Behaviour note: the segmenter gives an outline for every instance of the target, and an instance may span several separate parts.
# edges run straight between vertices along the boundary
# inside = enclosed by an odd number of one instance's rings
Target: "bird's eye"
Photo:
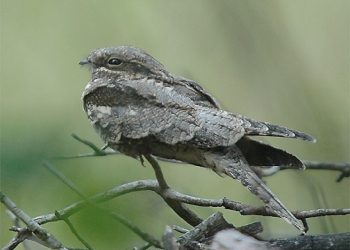
[[[120,59],[116,58],[111,58],[108,60],[108,64],[112,66],[118,66],[122,64],[122,61]]]

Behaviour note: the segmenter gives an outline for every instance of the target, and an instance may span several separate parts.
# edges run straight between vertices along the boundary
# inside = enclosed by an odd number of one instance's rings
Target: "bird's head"
[[[125,80],[141,78],[152,75],[164,75],[166,72],[163,65],[147,53],[141,49],[129,46],[118,46],[120,47],[100,48],[92,51],[88,57],[78,63],[81,65],[90,65],[92,70],[92,75],[93,79],[100,78],[104,78],[125,79]]]

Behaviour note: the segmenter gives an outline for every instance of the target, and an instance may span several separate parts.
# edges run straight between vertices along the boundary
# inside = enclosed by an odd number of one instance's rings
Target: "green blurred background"
[[[171,72],[194,79],[217,98],[225,109],[307,132],[317,137],[317,144],[285,139],[263,138],[268,142],[284,148],[304,160],[331,161],[349,161],[349,1],[322,0],[300,1],[164,1],[160,0],[138,1],[90,1],[1,0],[1,189],[32,217],[62,208],[80,198],[40,165],[42,160],[53,156],[78,154],[89,150],[69,136],[73,132],[96,143],[102,145],[83,112],[80,98],[82,90],[89,79],[89,72],[77,64],[94,48],[127,44],[143,48],[164,64]],[[326,171],[285,171],[267,179],[269,186],[290,209],[312,209],[322,207],[340,208],[349,206],[349,179],[336,184],[337,173]],[[93,194],[132,180],[154,178],[151,167],[142,168],[135,160],[122,156],[56,161],[55,165],[87,195]],[[191,166],[162,163],[164,173],[171,186],[182,192],[208,198],[228,198],[256,205],[262,204],[238,183],[228,178],[223,179],[210,171]],[[176,224],[189,228],[152,192],[128,194],[104,205],[125,216],[150,233],[160,237],[166,225]],[[71,218],[73,222],[85,238],[97,249],[123,249],[142,244],[141,239],[117,222],[91,208]],[[264,237],[276,237],[298,234],[295,229],[280,219],[242,216],[237,213],[213,208],[194,208],[203,218],[218,210],[224,212],[225,218],[237,226],[258,220],[262,221],[265,228]],[[310,218],[310,234],[349,231],[349,217]],[[68,246],[81,246],[63,223],[48,223],[46,227]],[[7,230],[12,224],[1,205],[0,245],[7,243],[14,234]]]

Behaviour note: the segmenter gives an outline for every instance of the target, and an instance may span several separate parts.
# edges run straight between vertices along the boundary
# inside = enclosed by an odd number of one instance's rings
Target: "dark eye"
[[[110,58],[108,61],[108,63],[109,65],[118,66],[122,64],[122,61],[120,59],[116,58]]]

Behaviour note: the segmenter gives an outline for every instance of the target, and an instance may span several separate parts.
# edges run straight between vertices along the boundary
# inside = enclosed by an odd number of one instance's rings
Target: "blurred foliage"
[[[312,144],[284,139],[263,139],[298,155],[303,159],[323,161],[349,161],[349,0],[248,1],[184,1],[138,0],[120,1],[66,0],[56,1],[34,0],[1,0],[1,185],[1,189],[31,216],[52,212],[80,199],[40,165],[41,161],[51,156],[77,154],[88,150],[69,136],[73,132],[102,145],[82,110],[80,95],[90,76],[86,69],[81,69],[77,63],[94,48],[127,44],[141,47],[160,60],[172,72],[194,79],[220,100],[222,106],[231,111],[305,131],[317,137],[318,143]],[[307,172],[287,171],[267,179],[271,188],[290,209],[310,209],[320,207],[349,207],[349,180],[335,184],[336,173],[330,172]],[[151,167],[144,168],[134,160],[123,156],[55,162],[60,170],[75,182],[85,194],[94,194],[118,184],[138,179],[153,178]],[[252,204],[262,204],[238,183],[227,178],[222,179],[210,171],[190,166],[181,166],[162,163],[165,175],[171,185],[180,191],[204,197],[227,197]],[[129,218],[143,229],[159,237],[166,225],[177,224],[188,227],[152,192],[126,195],[105,205]],[[98,249],[124,248],[142,244],[141,240],[119,223],[89,208],[71,219],[88,241]],[[228,220],[238,226],[258,219],[264,222],[266,237],[298,234],[293,228],[280,219],[243,216],[222,210]],[[310,233],[349,231],[349,217],[338,217],[310,219]],[[67,245],[80,245],[63,223],[51,223],[45,226]],[[0,246],[4,245],[13,235],[8,229],[11,223],[1,205]],[[203,217],[218,209],[195,208]]]

